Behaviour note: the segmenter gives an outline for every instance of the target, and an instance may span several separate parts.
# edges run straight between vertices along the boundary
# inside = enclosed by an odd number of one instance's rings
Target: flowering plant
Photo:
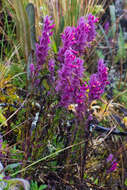
[[[48,68],[48,80],[53,88],[48,89],[47,95],[53,98],[57,96],[57,107],[63,107],[67,110],[70,110],[74,112],[74,115],[77,121],[76,127],[72,133],[71,142],[74,142],[78,133],[77,131],[80,131],[80,138],[87,139],[84,150],[84,156],[81,160],[81,178],[83,179],[84,168],[85,164],[86,156],[86,152],[89,136],[89,132],[88,127],[92,117],[90,109],[90,105],[93,100],[99,99],[104,92],[105,87],[108,83],[108,70],[104,63],[103,59],[98,60],[98,66],[97,73],[91,75],[88,82],[85,78],[85,70],[83,56],[85,56],[85,52],[86,48],[90,48],[92,44],[96,37],[96,24],[99,20],[91,14],[86,17],[88,18],[81,17],[78,22],[77,27],[66,27],[64,31],[61,36],[62,41],[62,45],[59,49],[57,55],[57,60],[48,56],[50,47],[50,37],[53,33],[52,30],[54,26],[53,22],[50,17],[46,16],[44,20],[44,26],[42,31],[42,35],[39,39],[39,41],[36,46],[36,58],[37,62],[34,68],[33,65],[30,65],[31,73],[32,78],[34,72],[36,86],[37,86],[38,74],[41,70],[42,74],[45,70],[44,68]],[[77,128],[77,124],[79,125]]]
[[[86,48],[91,46],[91,43],[95,40],[96,36],[96,23],[98,22],[98,18],[90,14],[86,17],[88,18],[81,17],[78,22],[77,27],[69,27],[71,26],[66,27],[64,31],[61,36],[63,45],[59,48],[58,55],[59,68],[57,69],[55,78],[54,82],[56,87],[55,88],[56,93],[60,96],[60,101],[59,105],[64,107],[68,109],[71,105],[75,105],[75,113],[78,115],[83,116],[91,102],[96,99],[99,99],[104,91],[105,87],[108,83],[108,75],[107,68],[104,63],[104,60],[100,59],[98,62],[98,70],[96,74],[92,74],[89,81],[85,81],[84,76],[84,72],[85,70],[84,65],[84,61],[81,57],[84,53]],[[54,26],[53,22],[50,17],[46,16],[44,20],[43,30],[42,31],[42,35],[39,39],[39,43],[36,44],[36,54],[37,60],[36,69],[34,69],[33,65],[30,65],[31,73],[38,73],[42,68],[42,67],[46,61],[46,57],[48,56],[48,53],[50,41],[50,37],[53,33],[52,30]],[[48,65],[49,71],[53,77],[55,74],[55,60],[50,59]]]

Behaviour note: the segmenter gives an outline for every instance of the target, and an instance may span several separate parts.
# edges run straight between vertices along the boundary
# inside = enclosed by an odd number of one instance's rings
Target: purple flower
[[[90,101],[97,99],[99,99],[101,95],[104,91],[104,89],[102,87],[101,83],[98,78],[98,75],[96,74],[92,74],[90,78],[89,85],[89,97]]]
[[[35,81],[35,85],[38,86],[40,82],[40,79],[36,79]]]
[[[49,71],[52,73],[54,73],[55,61],[54,59],[50,59],[48,65]]]
[[[95,24],[98,20],[98,18],[97,18],[91,14],[89,14],[88,17],[88,23],[87,23],[89,27],[89,32],[88,30],[89,33],[88,34],[87,41],[90,42],[91,42],[95,39],[96,35],[96,28]]]
[[[48,68],[50,72],[50,80],[53,81],[54,81],[55,77],[54,79],[54,74],[55,64],[55,60],[54,59],[50,59],[48,64]]]
[[[92,15],[92,14],[88,15],[87,21],[84,17],[82,17],[79,19],[77,27],[66,27],[61,37],[62,39],[63,46],[60,48],[59,49],[58,56],[58,60],[62,63],[64,62],[64,58],[66,50],[69,49],[67,50],[71,49],[78,53],[80,55],[82,55],[84,53],[84,49],[89,46],[90,46],[90,43],[94,40],[96,36],[96,32],[95,27],[96,29],[95,23],[99,20]]]
[[[113,160],[114,155],[113,154],[109,154],[108,158],[106,159],[107,163],[111,163],[110,167],[107,172],[110,173],[116,170],[117,169],[118,163],[117,164],[116,159]]]
[[[59,92],[61,98],[60,102],[61,106],[63,106],[67,108],[71,104],[76,104],[78,105],[77,108],[78,109],[82,107],[82,111],[83,109],[85,104],[84,103],[86,95],[85,94],[86,89],[87,91],[88,86],[86,83],[82,83],[81,85],[81,79],[83,76],[84,71],[83,62],[81,59],[76,57],[71,50],[66,50],[65,55],[64,63],[63,63],[61,68],[58,71],[58,78],[56,82],[56,91]]]
[[[104,92],[104,90],[107,84],[109,84],[108,79],[108,69],[104,64],[104,60],[102,59],[101,58],[98,62],[98,72],[96,74],[92,74],[89,81],[89,97],[90,101],[97,99],[101,98],[100,97]]]
[[[12,178],[10,176],[7,176],[3,177],[3,180],[10,180]]]
[[[89,15],[88,16],[88,20],[85,20],[84,17],[81,17],[79,20],[77,28],[75,30],[75,44],[73,46],[73,50],[74,48],[77,52],[78,50],[81,55],[84,51],[84,49],[90,45],[90,41],[91,42],[95,39],[96,35],[95,25],[96,21],[96,18],[91,14]]]
[[[75,28],[73,27],[68,27],[70,26],[66,27],[62,35],[61,36],[63,45],[64,46],[60,48],[58,54],[58,59],[62,64],[64,61],[64,55],[67,49],[71,49],[69,48],[72,47],[72,46],[75,42],[74,34],[75,32]]]
[[[50,36],[54,33],[51,31],[54,27],[54,24],[51,23],[53,23],[52,19],[51,21],[49,16],[46,16],[44,20],[44,24],[42,32],[42,36],[40,37],[39,38],[39,43],[36,44],[36,49],[37,65],[37,70],[40,71],[41,67],[45,62],[46,58],[48,54],[48,50],[51,48],[49,47],[50,41]]]
[[[104,61],[103,59],[99,59],[98,64],[98,74],[97,72],[99,80],[102,82],[102,85],[107,86],[105,85],[109,84],[108,79],[108,68],[105,66]]]
[[[112,161],[113,157],[114,157],[113,154],[109,154],[108,158],[106,160],[107,162]]]
[[[112,172],[116,170],[118,165],[117,161],[116,163],[115,161],[110,168],[109,171],[110,172]]]
[[[80,117],[84,114],[86,110],[86,106],[85,102],[86,98],[86,92],[88,89],[88,87],[87,82],[84,82],[84,83],[80,85],[80,88],[78,92],[77,93],[76,102],[78,106],[76,108],[77,113]]]

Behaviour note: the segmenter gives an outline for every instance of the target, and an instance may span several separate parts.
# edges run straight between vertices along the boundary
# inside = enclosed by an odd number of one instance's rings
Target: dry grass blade
[[[16,18],[15,19],[16,23],[17,35],[18,36],[23,48],[26,60],[28,59],[29,54],[31,50],[30,32],[30,28],[28,19],[25,8],[22,1],[20,0],[13,0],[13,3],[16,14]]]
[[[56,31],[58,31],[61,20],[61,17],[64,17],[64,20],[65,26],[70,25],[76,25],[77,21],[77,19],[81,16],[87,15],[88,14],[93,11],[96,5],[101,5],[103,9],[104,6],[105,8],[106,0],[102,0],[101,4],[99,1],[99,0],[63,0],[46,0],[48,1],[42,0],[44,1],[38,0],[29,0],[26,2],[31,2],[34,4],[36,11],[36,24],[37,34],[40,34],[40,29],[39,25],[40,19],[42,15],[44,16],[47,14],[52,16],[54,20],[56,27]],[[40,11],[40,6],[42,9],[42,13]]]

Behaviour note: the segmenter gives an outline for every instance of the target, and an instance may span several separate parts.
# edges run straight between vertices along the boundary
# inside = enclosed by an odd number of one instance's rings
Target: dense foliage
[[[40,1],[31,3],[29,1],[13,0],[9,1],[3,1],[2,8],[1,22],[4,28],[0,26],[1,30],[0,37],[2,39],[0,43],[0,50],[1,54],[0,61],[0,124],[0,189],[11,189],[15,188],[29,190],[35,190],[52,189],[57,190],[117,189],[126,189],[127,185],[126,168],[126,158],[127,150],[126,138],[127,134],[126,130],[127,124],[127,94],[126,83],[127,79],[126,64],[126,40],[124,36],[124,30],[120,24],[121,18],[117,17],[114,4],[108,5],[112,2],[95,2],[80,0],[68,1],[64,3],[55,1],[41,3]],[[105,11],[110,11],[110,19],[105,12]],[[41,14],[43,19],[39,20]],[[39,11],[41,7],[42,12]]]

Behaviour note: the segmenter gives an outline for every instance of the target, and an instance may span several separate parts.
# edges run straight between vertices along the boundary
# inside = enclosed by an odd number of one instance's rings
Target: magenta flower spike
[[[95,24],[98,20],[98,18],[97,18],[91,14],[89,15],[88,16],[86,20],[84,17],[82,17],[79,19],[77,27],[66,27],[61,37],[62,39],[63,46],[60,48],[59,49],[58,55],[58,59],[62,64],[64,61],[64,59],[65,53],[67,49],[71,49],[75,51],[80,55],[82,55],[83,54],[86,47],[90,46],[90,43],[95,39],[96,35],[96,26]]]
[[[87,41],[90,42],[91,42],[95,39],[96,35],[96,29],[95,24],[97,21],[97,19],[95,18],[96,17],[91,14],[88,15],[88,19],[89,31]]]
[[[112,158],[114,158],[114,155],[113,154],[109,154],[108,158],[106,159],[107,163],[111,163],[110,168],[106,171],[109,173],[110,173],[116,170],[118,165],[119,164],[115,161],[117,160]]]
[[[105,85],[109,84],[108,79],[108,68],[105,66],[104,61],[103,59],[99,59],[98,64],[98,74],[97,72],[99,80],[102,81],[102,85],[107,86]]]
[[[41,67],[45,62],[46,58],[48,54],[48,50],[51,48],[49,47],[50,41],[50,35],[51,37],[53,33],[52,30],[53,29],[55,25],[54,25],[52,20],[51,20],[49,16],[46,16],[44,20],[44,23],[41,37],[39,37],[39,41],[36,45],[36,49],[37,65],[37,70],[40,71]]]
[[[110,168],[109,171],[110,172],[112,172],[116,170],[118,165],[117,161],[116,163],[115,161]]]
[[[83,62],[81,59],[76,57],[71,50],[67,50],[66,49],[64,62],[58,72],[58,78],[56,87],[56,91],[60,93],[61,99],[60,104],[65,107],[67,108],[70,104],[83,104],[85,95],[86,85],[84,84],[81,85],[80,82],[81,84],[80,78],[84,77],[83,76],[84,71]]]
[[[108,68],[105,66],[104,61],[103,59],[99,59],[98,64],[98,72],[96,74],[92,74],[89,81],[89,97],[90,101],[97,99],[101,98],[100,97],[104,92],[104,90],[106,86],[107,85],[109,84],[108,77]]]
[[[97,18],[96,18],[91,14],[89,15],[88,16],[87,20],[83,17],[80,18],[78,22],[78,25],[75,30],[75,39],[76,43],[73,45],[73,49],[74,49],[80,53],[82,55],[84,53],[84,49],[89,46],[90,46],[90,43],[95,39],[96,35],[96,27],[95,23],[97,22]]]
[[[101,95],[104,91],[104,90],[101,86],[101,82],[99,81],[98,76],[97,74],[92,74],[90,78],[89,85],[89,97],[90,101],[97,99],[99,99]]]
[[[64,62],[64,55],[66,51],[66,50],[71,48],[75,42],[74,36],[75,30],[75,28],[73,27],[68,27],[70,26],[66,27],[62,35],[61,36],[62,41],[63,45],[63,47],[59,48],[58,56],[58,60],[62,63]]]

